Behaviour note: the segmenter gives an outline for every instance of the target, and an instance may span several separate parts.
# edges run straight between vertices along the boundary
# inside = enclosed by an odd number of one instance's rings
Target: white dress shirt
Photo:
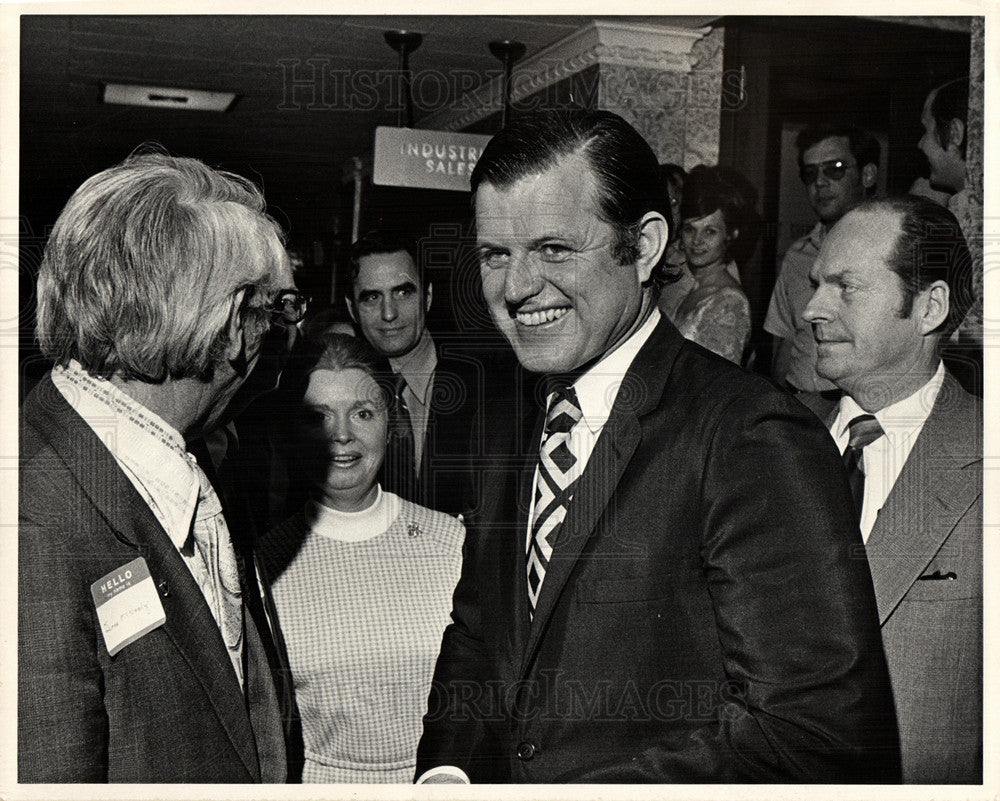
[[[939,363],[937,370],[929,381],[911,395],[893,404],[873,413],[885,433],[863,449],[861,465],[865,476],[862,511],[860,524],[863,539],[867,542],[880,510],[884,505],[934,405],[944,380],[945,373],[943,363]],[[842,455],[849,441],[849,424],[856,416],[867,414],[851,397],[844,395],[841,400],[830,430]]]

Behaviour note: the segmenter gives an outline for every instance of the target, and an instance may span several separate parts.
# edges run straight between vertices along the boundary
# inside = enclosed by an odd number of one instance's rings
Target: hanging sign
[[[469,191],[469,178],[479,156],[491,136],[465,133],[379,126],[375,135],[373,182],[378,185],[463,191]]]

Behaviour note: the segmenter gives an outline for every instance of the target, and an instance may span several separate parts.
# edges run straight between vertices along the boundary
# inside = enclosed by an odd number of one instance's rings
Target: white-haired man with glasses
[[[771,374],[783,386],[794,391],[822,392],[836,389],[834,385],[816,373],[816,348],[811,329],[800,317],[813,293],[808,274],[830,227],[863,200],[876,186],[880,151],[878,141],[858,128],[848,126],[803,128],[796,140],[800,177],[818,221],[809,233],[793,242],[782,259],[763,328],[775,338]]]
[[[261,603],[253,564],[234,543],[215,491],[187,444],[215,428],[261,358],[266,335],[274,322],[293,323],[304,313],[304,298],[297,293],[280,233],[256,187],[238,176],[210,169],[196,160],[142,152],[90,178],[72,195],[50,234],[38,281],[38,339],[55,368],[26,399],[21,414],[19,528],[18,777],[21,782],[283,782],[287,776],[281,714],[267,651],[270,634],[253,612]]]

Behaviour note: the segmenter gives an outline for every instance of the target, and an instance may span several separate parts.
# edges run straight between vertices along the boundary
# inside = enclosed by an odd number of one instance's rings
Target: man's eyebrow
[[[529,241],[527,245],[528,249],[534,249],[553,241],[558,241],[568,243],[575,241],[574,237],[564,232],[549,232],[538,236]]]
[[[817,283],[825,282],[828,283],[838,282],[849,276],[851,271],[848,267],[844,269],[836,272],[829,272],[818,275],[811,272],[809,276],[810,282]]]
[[[561,231],[550,231],[535,236],[530,239],[517,239],[517,243],[522,245],[528,249],[536,248],[551,241],[556,240],[566,242],[570,242],[576,239],[574,235]],[[476,250],[481,251],[492,250],[505,251],[510,250],[508,246],[495,243],[488,240],[479,240],[476,244]]]
[[[407,281],[393,286],[390,290],[391,292],[395,292],[403,290],[416,290],[416,284],[411,281]]]

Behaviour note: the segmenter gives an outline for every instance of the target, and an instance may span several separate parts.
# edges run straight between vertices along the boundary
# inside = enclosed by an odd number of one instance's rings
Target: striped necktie
[[[565,517],[578,477],[577,471],[573,471],[578,459],[569,446],[572,429],[583,417],[574,388],[570,386],[556,391],[552,399],[547,415],[540,450],[533,517],[526,548],[528,597],[531,617],[533,615],[557,533]]]
[[[882,427],[873,415],[865,414],[853,418],[848,425],[849,431],[849,443],[842,456],[848,475],[850,488],[855,507],[856,519],[860,522],[863,506],[865,477],[862,458],[863,449],[884,434]]]

